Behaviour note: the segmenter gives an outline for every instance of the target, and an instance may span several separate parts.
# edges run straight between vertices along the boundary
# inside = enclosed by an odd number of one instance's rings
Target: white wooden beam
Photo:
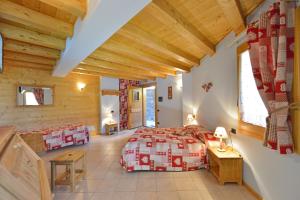
[[[96,0],[92,1],[89,2],[89,9],[83,21],[78,20],[75,26],[74,35],[67,43],[66,48],[56,66],[53,72],[53,75],[62,77],[67,75],[70,72],[83,60],[88,56],[108,39],[140,11],[147,5],[152,1],[150,0]]]

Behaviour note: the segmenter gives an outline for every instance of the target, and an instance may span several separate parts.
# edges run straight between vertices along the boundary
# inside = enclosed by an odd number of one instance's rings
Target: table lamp
[[[191,122],[195,119],[195,115],[193,114],[188,114],[187,117],[187,121]]]
[[[220,140],[220,146],[217,150],[221,152],[225,152],[227,150],[224,147],[225,145],[223,141],[223,139],[229,138],[228,137],[228,135],[226,129],[223,127],[217,127],[214,133],[214,137],[219,138]]]

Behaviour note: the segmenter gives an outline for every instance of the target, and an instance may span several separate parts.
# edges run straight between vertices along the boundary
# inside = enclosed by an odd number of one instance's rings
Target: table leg
[[[56,172],[56,166],[55,162],[51,162],[51,190],[54,191],[55,187]]]
[[[75,188],[75,166],[73,161],[71,165],[71,171],[70,169],[71,174],[70,172],[71,184],[71,192],[73,192]]]
[[[66,179],[69,183],[70,181],[70,165],[68,164],[66,164],[66,170],[65,168],[66,172]]]
[[[86,153],[84,153],[83,160],[83,178],[86,179],[86,171],[87,173],[86,166]]]

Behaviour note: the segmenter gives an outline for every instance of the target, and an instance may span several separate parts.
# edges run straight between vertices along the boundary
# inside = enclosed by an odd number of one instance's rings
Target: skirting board
[[[264,199],[260,196],[262,195],[260,195],[249,185],[243,181],[243,185],[254,197],[258,200],[262,200]]]

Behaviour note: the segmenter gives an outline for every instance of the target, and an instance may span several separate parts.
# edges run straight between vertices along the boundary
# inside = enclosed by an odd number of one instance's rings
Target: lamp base
[[[217,148],[217,151],[221,152],[225,152],[227,150],[223,148]]]

